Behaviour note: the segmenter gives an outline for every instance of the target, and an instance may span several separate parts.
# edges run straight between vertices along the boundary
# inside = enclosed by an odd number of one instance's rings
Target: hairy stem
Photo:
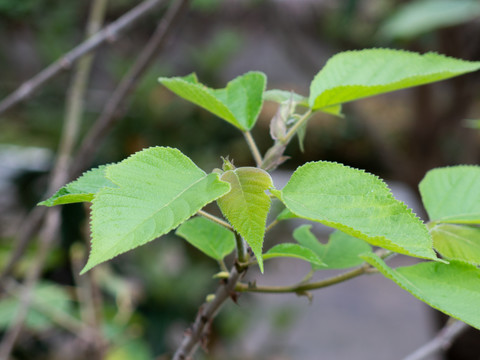
[[[258,167],[260,167],[263,161],[259,150],[250,132],[248,131],[244,131],[246,132],[243,132],[245,139],[248,145],[254,159],[257,166]]]
[[[240,264],[244,264],[248,261],[246,248],[244,239],[239,235],[240,234],[235,233],[236,243],[237,253],[237,257],[238,261]]]
[[[300,127],[309,119],[312,114],[312,110],[308,108],[308,111],[304,113],[298,121],[290,128],[285,136],[281,141],[284,145],[288,144],[294,136]]]
[[[202,210],[198,210],[197,214],[215,222],[220,225],[228,229],[233,231],[233,227],[228,223],[222,219],[219,218],[209,213]]]

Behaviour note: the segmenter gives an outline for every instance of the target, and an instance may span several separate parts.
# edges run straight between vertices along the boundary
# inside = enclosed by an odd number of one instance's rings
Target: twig
[[[235,290],[239,292],[248,292],[271,293],[301,293],[306,291],[319,289],[343,282],[361,275],[367,272],[370,267],[370,264],[365,264],[360,267],[345,273],[323,280],[316,282],[306,283],[303,281],[297,284],[289,286],[260,286],[241,283],[237,283]]]
[[[143,2],[102,30],[67,53],[35,76],[23,84],[0,103],[0,115],[18,103],[23,101],[48,81],[62,71],[70,68],[74,62],[84,55],[94,50],[107,41],[112,42],[116,40],[122,32],[148,14],[154,8],[164,1],[161,0],[148,0]]]
[[[70,173],[72,179],[79,176],[91,163],[100,143],[101,143],[117,120],[126,109],[126,99],[130,93],[136,86],[141,77],[151,64],[164,45],[174,26],[178,20],[188,7],[190,0],[177,0],[171,6],[165,15],[160,21],[155,31],[129,71],[124,77],[109,99],[101,114],[85,138],[73,162],[73,167]]]
[[[190,328],[186,330],[184,338],[181,344],[173,356],[172,360],[184,360],[189,359],[201,342],[205,342],[208,335],[208,329],[213,319],[223,304],[229,297],[233,297],[235,285],[242,275],[235,266],[233,266],[229,278],[225,280],[222,285],[218,288],[212,301],[206,303],[201,306],[194,322]]]
[[[457,320],[449,321],[445,327],[441,329],[437,335],[430,341],[419,348],[408,356],[403,359],[405,360],[420,360],[425,358],[430,355],[434,354],[439,351],[448,349],[456,338],[469,328],[467,324]]]

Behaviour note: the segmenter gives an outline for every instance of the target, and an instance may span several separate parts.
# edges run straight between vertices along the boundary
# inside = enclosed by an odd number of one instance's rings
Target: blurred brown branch
[[[90,132],[85,138],[80,150],[74,159],[72,168],[68,167],[69,154],[59,154],[53,177],[55,186],[58,187],[76,176],[76,171],[81,172],[90,164],[98,144],[104,139],[120,114],[121,105],[136,86],[141,77],[151,64],[165,43],[168,35],[182,13],[188,8],[189,0],[180,0],[174,2],[160,21],[154,33],[138,57],[136,61],[112,95],[96,123]],[[25,288],[23,292],[21,306],[14,325],[6,335],[0,347],[0,359],[7,359],[22,328],[25,317],[31,302],[31,291],[41,273],[44,261],[55,238],[59,223],[59,209],[50,209],[45,208],[44,212],[34,217],[39,222],[32,229],[27,236],[23,236],[24,244],[19,244],[17,248],[24,249],[31,238],[35,233],[34,228],[38,228],[46,213],[46,224],[42,231],[45,233],[40,251],[35,262],[28,272]],[[15,251],[7,266],[10,270],[14,260],[20,258],[23,252]],[[61,138],[71,136],[70,130],[78,128],[74,126],[69,130],[67,128]],[[69,147],[60,147],[70,151],[74,141],[70,141]],[[7,275],[5,271],[1,273],[3,277]],[[157,1],[150,1],[149,5]]]
[[[403,359],[405,360],[420,360],[438,352],[439,351],[448,349],[456,338],[469,328],[469,326],[461,321],[450,319],[446,326],[440,330],[438,334],[430,341],[419,348],[408,356]]]
[[[111,42],[115,41],[122,32],[144,17],[149,14],[151,10],[164,1],[162,0],[148,0],[143,2],[122,16],[117,20],[77,46],[32,78],[24,83],[16,90],[0,102],[0,114],[26,99],[48,81],[62,71],[70,68],[72,64],[84,55],[94,50],[107,41]]]

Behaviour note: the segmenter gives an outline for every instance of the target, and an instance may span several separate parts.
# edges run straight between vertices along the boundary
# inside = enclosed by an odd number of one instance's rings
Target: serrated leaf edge
[[[368,242],[373,245],[383,247],[383,246],[373,241],[380,240],[393,245],[391,250],[396,251],[394,248],[403,250],[403,254],[409,255],[422,258],[436,260],[435,258],[422,257],[416,254],[412,254],[407,250],[389,240],[383,236],[379,236],[371,237],[355,229],[340,223],[326,220],[322,221],[298,215],[293,210],[289,209],[292,213],[301,218],[316,222],[320,222],[324,224],[339,229],[335,226],[331,226],[337,224],[342,226],[341,231]],[[373,177],[381,182],[385,186],[387,191],[386,194],[389,200],[393,200],[399,203],[403,208],[411,217],[413,219],[417,220],[419,223],[424,225],[424,231],[429,241],[432,252],[434,255],[433,248],[433,241],[430,233],[421,219],[403,202],[394,197],[387,183],[382,179],[376,175],[368,172],[362,169],[357,169],[341,163],[329,161],[312,161],[304,164],[299,167],[293,172],[292,177],[300,169],[311,164],[315,164],[322,163],[340,165],[346,168],[352,169]],[[281,191],[281,197],[277,196],[284,204],[288,209],[287,203],[286,205],[283,198],[283,188]],[[414,243],[411,247],[415,248],[417,247],[423,249],[423,246],[415,246]],[[290,183],[291,177],[285,186],[285,187]],[[351,231],[350,234],[342,228]]]

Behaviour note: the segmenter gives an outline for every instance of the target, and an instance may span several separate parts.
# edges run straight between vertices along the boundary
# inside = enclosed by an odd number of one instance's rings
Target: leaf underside
[[[117,164],[107,167],[106,177],[116,184],[117,188],[105,187],[96,194],[93,200],[91,220],[92,244],[89,260],[82,273],[87,271],[98,264],[146,243],[172,230],[193,215],[204,206],[228,192],[230,185],[219,180],[218,175],[213,173],[208,175],[178,150],[165,147],[154,147],[139,152]]]
[[[320,266],[325,265],[319,257],[310,249],[301,245],[292,243],[283,243],[274,246],[266,252],[263,256],[264,260],[281,257],[288,257],[301,259],[306,261],[312,264],[312,266]]]
[[[103,165],[99,167],[86,172],[76,180],[69,183],[58,190],[53,196],[46,200],[39,203],[39,205],[50,206],[48,207],[64,204],[83,202],[91,202],[95,194],[104,187],[115,187],[115,184],[105,177],[105,172],[108,165]]]
[[[242,130],[247,131],[253,128],[260,112],[263,102],[263,94],[266,84],[266,76],[260,72],[249,72],[230,81],[224,89],[211,89],[198,82],[196,75],[190,75],[185,77],[159,78],[159,81],[170,90],[179,96],[205,109]]]
[[[180,236],[190,243],[192,245],[207,255],[217,260],[222,260],[227,255],[231,253],[234,249],[236,244],[235,239],[235,235],[229,230],[220,225],[202,217],[194,217],[179,226],[176,231],[176,235]]]
[[[366,241],[373,245],[407,255],[430,259],[437,259],[432,247],[432,242],[429,232],[420,219],[416,217],[406,205],[395,199],[384,182],[374,175],[336,163],[321,161],[306,164],[298,168],[282,191],[281,198],[288,209],[298,216],[310,220],[319,222],[342,231],[352,236]]]
[[[480,228],[466,225],[440,224],[435,224],[430,231],[431,232],[434,244],[434,248],[444,257],[450,260],[455,260],[465,262],[474,265],[480,266]]]
[[[480,62],[470,62],[444,56],[434,53],[429,53],[422,55],[411,52],[387,49],[368,49],[357,51],[348,51],[337,54],[330,58],[322,69],[315,77],[311,84],[310,89],[309,103],[312,109],[316,110],[379,94],[443,80],[480,69]]]
[[[480,271],[477,267],[462,263],[453,261],[449,264],[445,264],[437,262],[424,262],[411,266],[398,268],[394,270],[390,268],[375,254],[371,253],[363,256],[366,261],[379,270],[382,274],[413,295],[433,307],[480,330],[480,313],[479,309],[480,299]]]
[[[429,216],[430,220],[435,222],[450,223],[480,224],[480,166],[468,165],[455,166],[435,169],[428,172],[423,180],[419,183],[419,188],[424,206]]]
[[[233,170],[229,170],[222,174],[221,180],[228,182],[231,186],[231,191],[216,201],[223,214],[238,233],[242,236],[252,249],[257,259],[261,271],[263,272],[262,250],[267,216],[270,208],[270,197],[264,192],[273,186],[272,180],[269,174],[263,170],[251,167],[244,167]]]

